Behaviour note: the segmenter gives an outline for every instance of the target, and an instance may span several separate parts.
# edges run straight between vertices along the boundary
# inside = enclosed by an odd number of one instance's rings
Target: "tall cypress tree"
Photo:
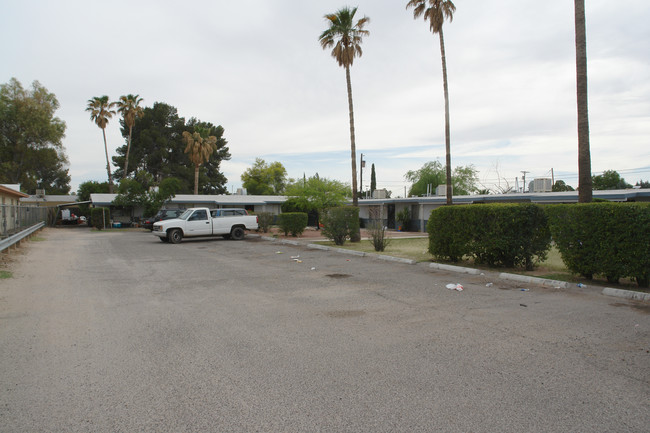
[[[371,182],[370,186],[371,198],[376,188],[376,178],[375,167],[374,162],[371,167]]]

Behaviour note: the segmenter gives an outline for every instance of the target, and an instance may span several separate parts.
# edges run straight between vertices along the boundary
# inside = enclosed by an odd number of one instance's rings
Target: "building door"
[[[390,229],[395,229],[395,204],[388,204],[387,207],[387,227]]]

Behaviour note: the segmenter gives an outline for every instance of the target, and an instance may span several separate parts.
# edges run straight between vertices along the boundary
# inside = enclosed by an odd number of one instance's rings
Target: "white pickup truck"
[[[240,240],[244,238],[246,230],[256,230],[258,226],[257,216],[249,215],[246,210],[237,208],[227,209],[189,208],[177,218],[156,222],[153,226],[153,234],[159,237],[163,242],[180,243],[183,237],[218,236],[228,239]]]

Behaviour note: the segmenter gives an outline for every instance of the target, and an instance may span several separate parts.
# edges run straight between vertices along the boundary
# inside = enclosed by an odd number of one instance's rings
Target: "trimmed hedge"
[[[358,240],[360,228],[359,215],[359,208],[350,206],[342,206],[328,209],[322,216],[323,228],[323,235],[334,242],[337,245],[343,245],[348,237],[353,241]]]
[[[550,248],[551,240],[547,216],[542,207],[534,204],[483,204],[477,205],[444,206],[432,211],[428,222],[429,244],[429,251],[434,257],[458,262],[465,256],[473,257],[477,263],[484,263],[490,266],[512,267],[521,266],[528,270],[532,269],[536,263],[545,259]]]
[[[91,225],[99,230],[101,230],[105,227],[103,226],[110,227],[111,222],[110,221],[110,212],[108,208],[91,208]]]
[[[620,278],[633,277],[641,287],[648,287],[650,278],[650,203],[617,203],[596,203],[546,206],[546,209],[553,238],[568,269],[589,279],[596,275],[604,275],[610,283],[616,283]]]
[[[280,214],[278,218],[278,224],[280,228],[286,236],[290,233],[294,237],[302,234],[307,226],[308,218],[307,213],[301,212],[289,212]]]
[[[268,233],[269,229],[272,224],[274,219],[274,215],[270,212],[259,212],[257,214],[259,229],[263,231],[264,233]]]

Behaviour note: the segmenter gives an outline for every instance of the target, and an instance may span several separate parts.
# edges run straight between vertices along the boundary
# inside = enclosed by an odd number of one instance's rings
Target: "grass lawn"
[[[420,262],[432,261],[432,257],[428,251],[428,238],[417,238],[413,239],[391,239],[384,252],[376,252],[370,240],[363,240],[358,243],[345,242],[342,248],[370,253],[381,254],[410,259]],[[320,244],[338,248],[331,240],[326,242],[317,242]]]

